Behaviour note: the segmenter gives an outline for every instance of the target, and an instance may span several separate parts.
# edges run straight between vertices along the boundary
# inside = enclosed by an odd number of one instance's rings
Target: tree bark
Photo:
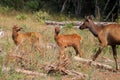
[[[100,21],[100,10],[98,4],[98,0],[96,0],[95,7],[95,14],[96,18]]]
[[[105,21],[108,20],[109,16],[111,15],[117,4],[116,2],[112,9],[108,14],[106,18],[105,17]]]
[[[107,0],[107,1],[103,10],[103,15],[107,7],[109,2],[111,1],[109,0]]]
[[[65,11],[66,4],[68,0],[65,0],[62,6],[62,8],[60,12],[63,13],[64,9]]]
[[[75,9],[75,13],[76,15],[80,15],[81,11],[81,4],[80,0],[75,0],[77,1],[73,1],[73,2]]]

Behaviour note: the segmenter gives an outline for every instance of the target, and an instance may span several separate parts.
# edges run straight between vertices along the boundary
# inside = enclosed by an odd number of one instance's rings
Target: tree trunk
[[[75,7],[75,13],[76,15],[80,15],[81,11],[81,4],[80,0],[76,0],[78,1],[74,1],[73,3]]]
[[[65,11],[66,4],[68,0],[65,0],[62,6],[62,8],[60,12],[63,13],[64,9]]]
[[[108,14],[106,18],[105,17],[105,21],[108,20],[109,16],[111,15],[117,4],[116,2],[112,9]]]
[[[103,15],[107,7],[109,2],[111,1],[109,0],[107,0],[107,1],[103,10]]]
[[[98,0],[96,0],[95,5],[95,13],[96,19],[100,21],[100,10],[98,4]]]

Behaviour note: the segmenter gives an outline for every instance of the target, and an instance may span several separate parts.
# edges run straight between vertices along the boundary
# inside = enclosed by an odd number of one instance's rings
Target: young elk
[[[118,70],[117,57],[116,45],[119,45],[120,43],[120,24],[115,24],[101,25],[102,26],[98,25],[100,26],[94,24],[94,23],[91,17],[89,16],[88,16],[84,23],[79,27],[81,30],[86,29],[88,28],[90,32],[92,32],[93,35],[98,38],[99,42],[100,42],[100,46],[98,50],[94,56],[93,57],[93,61],[95,61],[98,56],[101,52],[105,46],[110,45],[112,47],[113,55],[116,65],[116,70]]]
[[[57,26],[55,29],[55,40],[60,48],[60,57],[62,60],[64,56],[64,52],[65,48],[69,47],[70,46],[71,46],[75,49],[76,53],[77,56],[79,54],[80,58],[82,55],[82,51],[81,53],[80,46],[81,36],[77,35],[79,34],[75,34],[67,35],[59,34],[60,30],[59,26],[58,28]]]
[[[14,25],[12,29],[12,38],[15,44],[18,46],[22,45],[25,41],[31,43],[33,46],[34,44],[34,48],[35,46],[41,53],[40,48],[40,41],[41,37],[40,33],[36,32],[32,32],[20,33],[18,32],[23,28],[16,26],[18,25]],[[46,54],[42,53],[44,57],[44,55]]]

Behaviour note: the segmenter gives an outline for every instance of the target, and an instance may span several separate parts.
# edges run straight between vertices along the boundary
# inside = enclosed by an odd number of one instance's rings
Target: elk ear
[[[92,16],[87,16],[88,21],[89,19],[92,20]]]

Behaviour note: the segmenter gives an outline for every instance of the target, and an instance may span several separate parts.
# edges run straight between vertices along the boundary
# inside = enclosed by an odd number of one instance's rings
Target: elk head
[[[16,31],[17,32],[21,30],[23,28],[16,26],[18,25],[14,25],[13,27],[13,31]]]
[[[89,28],[91,26],[90,21],[91,19],[92,21],[92,17],[91,16],[87,16],[87,17],[83,23],[84,24],[80,25],[79,29],[81,29],[81,30]]]

